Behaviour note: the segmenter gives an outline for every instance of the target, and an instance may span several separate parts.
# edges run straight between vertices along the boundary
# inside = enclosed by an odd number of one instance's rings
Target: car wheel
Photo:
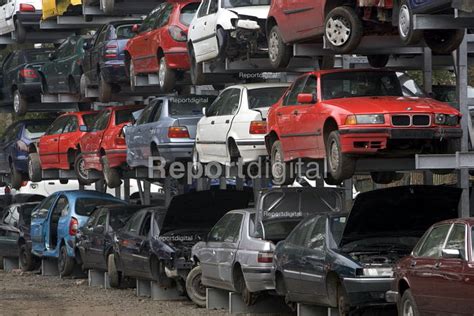
[[[135,91],[137,83],[136,79],[136,75],[134,70],[133,61],[130,60],[129,67],[129,73],[130,87],[131,91]]]
[[[42,180],[42,172],[39,154],[35,152],[34,153],[30,153],[28,157],[28,174],[30,181],[34,182],[38,182]]]
[[[403,178],[404,174],[391,171],[387,172],[371,172],[370,174],[373,182],[379,184],[387,184],[391,183],[395,181],[399,181]]]
[[[110,15],[113,13],[115,4],[115,0],[100,0],[100,5],[102,10],[106,15]]]
[[[374,68],[382,68],[386,66],[387,65],[390,58],[390,55],[368,55],[367,58],[370,66]]]
[[[200,168],[202,170],[203,168],[199,166],[202,165],[202,164],[199,159],[199,154],[197,150],[196,146],[194,146],[192,152],[192,164],[191,171],[194,176],[203,176],[201,175],[203,174],[199,175]]]
[[[295,176],[290,163],[284,161],[284,155],[281,142],[278,140],[273,143],[271,151],[271,172],[273,179],[273,183],[280,185],[289,185],[294,182]]]
[[[243,273],[241,269],[239,269],[235,272],[237,273],[235,281],[235,287],[238,292],[241,296],[243,302],[248,306],[254,305],[256,301],[257,297],[257,294],[249,291],[246,285],[245,280]]]
[[[23,177],[21,173],[14,167],[13,163],[10,163],[11,181],[11,187],[17,190],[21,188],[23,181]]]
[[[197,63],[196,60],[194,50],[191,46],[189,53],[190,57],[190,74],[193,85],[200,85],[204,84],[205,78],[203,73],[202,64],[203,63]]]
[[[189,298],[198,306],[203,308],[206,307],[206,287],[202,283],[201,276],[202,278],[202,270],[200,264],[191,270],[188,275],[186,279],[186,291]]]
[[[121,272],[119,272],[116,266],[115,258],[114,254],[109,254],[107,258],[108,277],[109,285],[113,288],[119,288],[122,284],[123,279],[122,278]]]
[[[449,54],[456,50],[462,42],[464,38],[465,33],[465,29],[454,30],[424,30],[424,38],[427,45],[432,49],[433,53],[438,54]]]
[[[363,29],[362,22],[353,8],[346,6],[339,6],[329,12],[326,18],[325,25],[325,34],[326,42],[330,49],[338,53],[348,53],[354,50],[359,44],[363,35]]]
[[[84,74],[82,74],[80,80],[80,88],[79,86],[80,94],[80,98],[83,100],[87,99],[86,98],[86,94],[88,86],[88,80],[86,75]]]
[[[161,92],[170,92],[174,88],[176,80],[176,71],[172,69],[168,68],[168,66],[165,57],[160,57],[159,60],[159,64],[158,79]]]
[[[292,54],[292,46],[285,44],[281,36],[278,25],[274,25],[271,29],[268,38],[268,49],[270,62],[273,68],[277,69],[279,68],[283,68],[287,67],[290,61]]]
[[[74,166],[74,170],[80,184],[83,185],[89,185],[93,183],[94,181],[89,179],[88,176],[88,172],[85,166],[85,163],[84,158],[82,153],[78,153],[75,158]]]
[[[403,293],[402,297],[399,308],[398,308],[400,316],[418,316],[420,315],[415,301],[410,289],[408,289]]]
[[[61,245],[58,261],[58,268],[60,276],[61,277],[70,276],[72,273],[74,268],[75,262],[73,258],[69,257],[67,253],[67,249],[65,245],[63,245],[62,247]]]
[[[419,30],[415,30],[413,24],[413,14],[407,0],[402,0],[400,4],[398,22],[398,27],[399,35],[402,41],[406,45],[411,45],[418,44],[422,37],[423,31]]]
[[[107,156],[106,158],[105,156],[101,158],[102,162],[102,163],[104,178],[109,188],[116,188],[120,186],[122,184],[120,172],[119,172],[118,168],[111,168],[108,162]]]
[[[28,249],[26,245],[27,244],[21,244],[19,250],[19,259],[20,267],[23,272],[31,271],[34,270],[35,266],[35,260],[32,254]]]
[[[18,115],[22,116],[26,114],[27,113],[28,103],[27,99],[23,96],[22,96],[18,90],[13,91],[13,109],[15,114]]]
[[[3,261],[3,257],[0,256],[0,270],[3,270],[4,268]]]
[[[25,42],[26,40],[26,32],[25,28],[21,22],[22,21],[16,20],[15,21],[15,32],[16,42],[21,44]]]
[[[351,178],[353,176],[355,169],[355,159],[354,159],[346,154],[342,153],[341,149],[340,136],[338,131],[332,131],[329,135],[326,141],[326,156],[328,168],[329,175],[328,179],[335,184],[340,184],[344,180]]]
[[[104,76],[101,72],[99,75],[98,94],[99,92],[99,101],[105,103],[110,102],[112,98],[112,94],[113,90],[112,85],[105,80]]]

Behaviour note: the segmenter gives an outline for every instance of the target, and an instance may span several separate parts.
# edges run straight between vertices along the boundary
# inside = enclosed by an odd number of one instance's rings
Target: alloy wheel
[[[88,177],[88,173],[85,167],[85,163],[84,159],[80,159],[79,164],[78,170],[82,178],[87,179]]]
[[[333,46],[339,47],[347,43],[350,37],[351,33],[350,23],[344,18],[340,16],[335,16],[337,17],[331,18],[327,21],[326,28],[326,36]]]
[[[167,71],[167,67],[165,58],[163,56],[160,60],[159,67],[158,80],[159,78],[159,84],[161,88],[164,87],[165,83],[165,79]]]
[[[272,32],[270,35],[269,44],[269,56],[272,61],[274,61],[276,60],[278,55],[279,55],[279,38],[277,33],[276,32]]]
[[[414,316],[414,310],[412,305],[410,301],[408,300],[407,300],[403,303],[402,314],[404,316]]]
[[[410,12],[408,6],[405,4],[401,6],[399,13],[399,31],[401,35],[405,38],[408,37],[410,30],[410,23],[411,25],[410,16]]]
[[[15,92],[14,95],[13,106],[15,114],[16,113],[18,113],[20,109],[20,97],[18,92]]]
[[[335,171],[339,165],[340,161],[339,160],[339,155],[340,155],[338,146],[336,142],[334,141],[332,141],[330,145],[329,160],[329,166],[331,170],[331,171]]]
[[[279,178],[283,177],[284,172],[283,167],[283,161],[281,152],[278,150],[276,150],[274,154],[274,162],[272,167],[276,178]]]

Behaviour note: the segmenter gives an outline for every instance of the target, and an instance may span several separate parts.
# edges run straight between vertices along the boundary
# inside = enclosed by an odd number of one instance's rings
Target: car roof
[[[357,72],[396,72],[395,70],[389,69],[381,69],[365,68],[362,68],[358,69],[339,69],[321,70],[317,71],[309,72],[309,74],[321,74],[321,75],[333,73],[338,73]]]
[[[290,83],[250,83],[246,84],[239,84],[230,86],[225,89],[236,88],[245,88],[249,90],[256,89],[268,88],[279,87],[289,87],[290,85]]]
[[[456,218],[443,221],[437,223],[433,225],[436,226],[444,224],[462,223],[465,224],[472,226],[474,226],[474,217],[469,217],[471,218]]]
[[[32,201],[32,202],[16,203],[11,204],[7,206],[7,208],[10,207],[19,207],[29,205],[37,205],[41,203],[41,201]]]
[[[111,195],[107,193],[103,193],[95,191],[89,190],[69,190],[65,191],[59,191],[54,194],[61,195],[65,195],[72,198],[89,197],[99,197],[116,198]]]
[[[108,25],[117,26],[131,24],[138,24],[143,22],[144,21],[139,19],[135,19],[133,20],[122,20],[112,21],[108,23]]]
[[[133,105],[115,106],[107,107],[102,110],[109,110],[116,111],[132,109],[140,109],[146,106],[143,104],[135,104]]]

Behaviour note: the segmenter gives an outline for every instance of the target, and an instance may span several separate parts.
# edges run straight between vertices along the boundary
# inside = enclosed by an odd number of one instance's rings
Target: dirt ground
[[[114,289],[105,290],[100,288],[89,287],[86,279],[61,279],[57,277],[43,277],[35,273],[23,273],[15,270],[12,274],[0,270],[0,315],[123,315],[181,315],[192,316],[209,315],[214,316],[229,315],[225,313],[198,308],[192,303],[188,301],[161,302],[153,301],[147,298],[137,298],[133,289],[118,290]]]

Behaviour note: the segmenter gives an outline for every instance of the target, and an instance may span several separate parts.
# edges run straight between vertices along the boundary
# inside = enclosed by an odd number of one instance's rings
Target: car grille
[[[392,125],[395,126],[429,126],[431,122],[431,120],[430,115],[423,114],[421,115],[392,115]]]

